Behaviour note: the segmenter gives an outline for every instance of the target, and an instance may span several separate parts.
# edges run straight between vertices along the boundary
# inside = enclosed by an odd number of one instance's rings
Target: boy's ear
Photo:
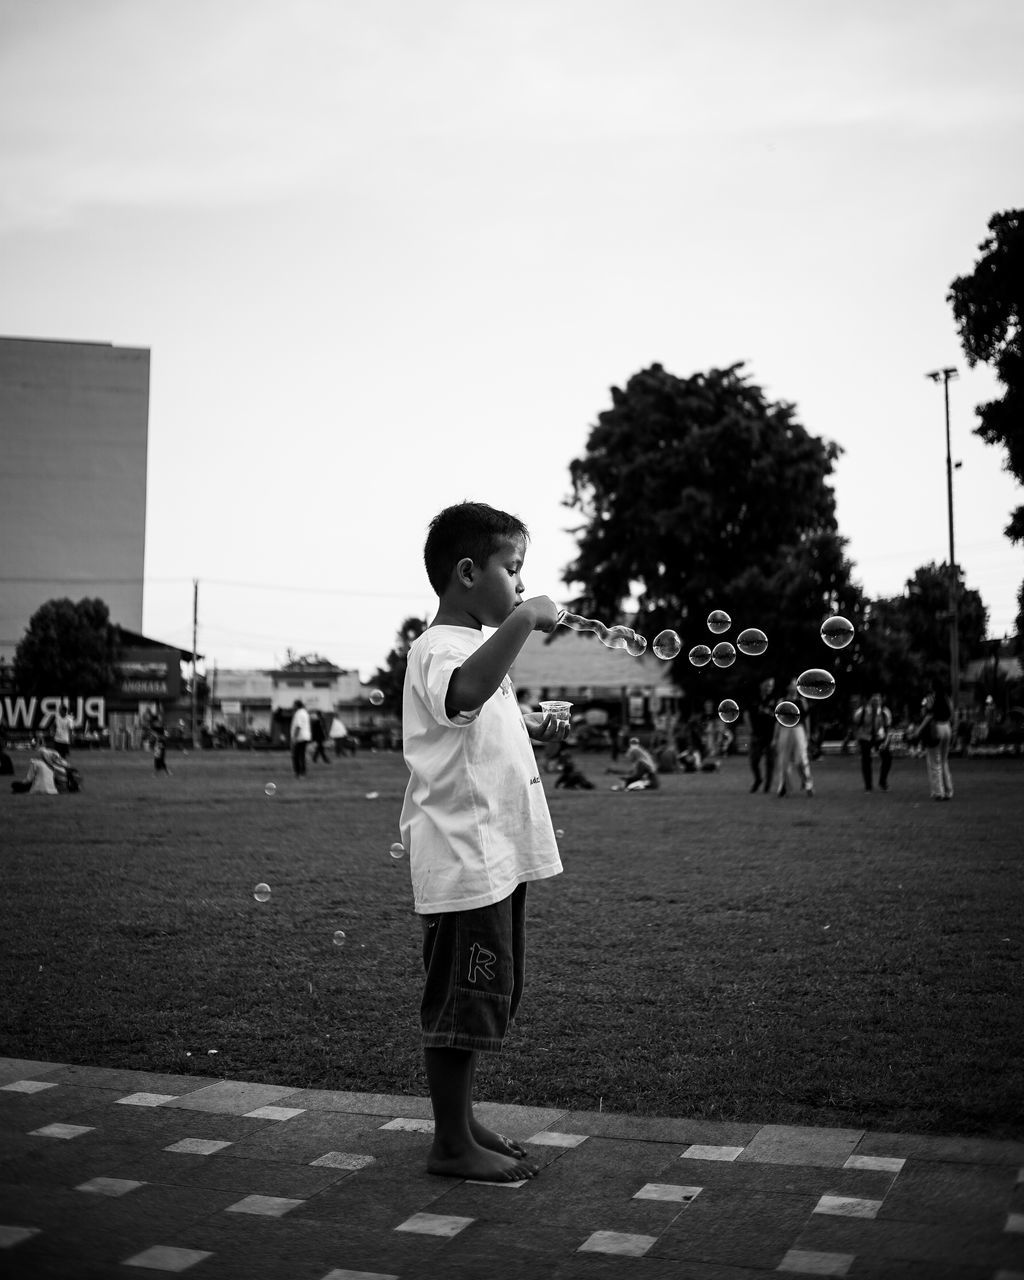
[[[473,560],[467,556],[458,561],[455,570],[455,576],[458,583],[465,587],[471,587],[475,568]]]

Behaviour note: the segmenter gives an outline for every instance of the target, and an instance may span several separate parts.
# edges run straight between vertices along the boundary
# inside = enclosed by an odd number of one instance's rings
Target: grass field
[[[670,775],[658,793],[611,793],[603,755],[580,759],[599,789],[589,793],[548,792],[566,873],[530,888],[530,946],[526,999],[504,1053],[482,1058],[477,1095],[488,1100],[637,1113],[1024,1137],[1024,1041],[1021,972],[1024,932],[1024,773],[1019,760],[955,762],[957,794],[952,805],[929,801],[923,761],[897,760],[889,794],[863,793],[854,757],[824,759],[815,766],[816,798],[749,795],[746,759],[731,760],[719,775]],[[3,876],[0,982],[0,1054],[354,1091],[425,1094],[417,1028],[420,926],[412,913],[407,861],[391,859],[406,774],[400,755],[370,754],[312,769],[304,785],[292,781],[285,754],[206,752],[170,757],[173,777],[155,777],[147,754],[79,754],[86,789],[78,795],[50,798],[0,793],[0,864]],[[253,900],[259,880],[272,886],[268,903]]]

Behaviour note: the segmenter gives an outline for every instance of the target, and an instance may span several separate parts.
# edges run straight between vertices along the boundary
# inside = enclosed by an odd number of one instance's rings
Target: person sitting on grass
[[[415,912],[421,916],[425,976],[420,1017],[427,1080],[434,1117],[434,1138],[426,1161],[429,1173],[490,1182],[511,1182],[533,1177],[538,1171],[519,1145],[483,1126],[473,1114],[472,1091],[479,1052],[499,1052],[523,993],[526,883],[558,875],[562,869],[544,791],[530,739],[545,742],[565,737],[568,725],[543,712],[522,713],[508,671],[533,630],[552,632],[557,624],[557,607],[546,595],[523,600],[522,567],[529,534],[520,519],[482,504],[468,502],[444,509],[431,522],[424,550],[427,576],[440,601],[434,621],[410,647],[403,696],[403,747],[410,774],[400,822],[402,843],[408,851]],[[496,629],[484,640],[482,627]]]
[[[13,792],[22,794],[26,793],[50,795],[58,795],[58,790],[54,776],[54,771],[47,758],[50,753],[44,744],[36,744],[33,757],[29,760],[25,779],[12,782],[11,787]]]
[[[591,790],[595,785],[579,770],[571,754],[567,752],[561,757],[558,769],[558,774],[554,783],[554,788]]]
[[[631,737],[626,753],[626,758],[631,764],[631,768],[623,773],[623,783],[616,785],[613,789],[637,790],[658,789],[659,783],[656,766],[653,757],[640,743],[638,738]],[[608,772],[616,773],[622,771],[610,768]]]

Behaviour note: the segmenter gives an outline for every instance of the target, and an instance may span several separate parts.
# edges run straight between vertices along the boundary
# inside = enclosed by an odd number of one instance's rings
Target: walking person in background
[[[868,700],[864,700],[854,713],[853,724],[861,759],[861,767],[865,790],[873,791],[873,768],[872,753],[877,749],[880,759],[880,767],[878,780],[879,790],[888,791],[888,778],[892,763],[890,740],[893,718],[890,709],[883,704],[882,695],[876,692]]]
[[[774,766],[774,739],[777,726],[774,711],[776,701],[774,678],[768,677],[760,683],[760,696],[758,702],[747,711],[750,730],[749,761],[754,780],[750,789],[751,793],[756,793],[762,786],[762,761],[764,762],[763,789],[766,794],[771,789]]]
[[[308,744],[311,739],[311,728],[310,717],[302,701],[297,699],[294,703],[294,708],[290,728],[290,737],[293,771],[296,778],[306,777],[306,753]]]
[[[808,702],[798,694],[795,679],[787,687],[785,699],[795,705],[800,712],[800,720],[794,725],[784,725],[776,719],[774,743],[777,778],[777,795],[781,798],[786,796],[790,770],[796,768],[803,789],[809,798],[813,798],[814,792],[808,753],[808,736],[806,723],[808,711]]]
[[[53,732],[54,746],[59,755],[66,761],[69,757],[75,723],[75,718],[69,714],[67,703],[62,701],[54,717],[54,725]]]
[[[949,755],[952,736],[952,709],[948,695],[938,682],[934,682],[931,690],[922,701],[923,719],[916,731],[918,740],[925,750],[931,798],[937,801],[950,801],[953,797],[953,785],[949,763]]]

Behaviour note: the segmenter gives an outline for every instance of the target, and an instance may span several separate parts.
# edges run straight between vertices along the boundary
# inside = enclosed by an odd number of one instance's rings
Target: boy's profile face
[[[470,561],[460,562],[459,571],[470,593],[467,604],[471,614],[481,626],[498,627],[521,601],[524,588],[520,574],[525,556],[526,545],[524,539],[508,539],[493,553],[483,566]]]

